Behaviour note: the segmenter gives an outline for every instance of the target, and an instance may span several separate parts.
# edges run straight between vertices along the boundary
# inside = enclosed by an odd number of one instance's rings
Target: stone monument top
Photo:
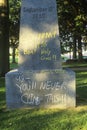
[[[53,69],[60,69],[61,67],[60,47],[59,36],[58,22],[57,13],[56,4],[55,0],[23,0],[22,3],[21,13],[20,28],[20,35],[19,54],[19,67],[25,70],[36,70]]]

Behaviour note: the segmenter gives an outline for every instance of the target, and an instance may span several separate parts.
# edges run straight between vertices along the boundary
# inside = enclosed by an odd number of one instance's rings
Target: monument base
[[[6,74],[6,99],[7,107],[10,108],[21,108],[25,107],[34,108],[38,107],[41,108],[60,108],[75,107],[76,105],[76,96],[75,79],[75,74],[72,70],[68,69],[64,70],[61,69],[59,70],[55,69],[57,70],[53,70],[29,71],[23,71],[15,70],[11,71]]]

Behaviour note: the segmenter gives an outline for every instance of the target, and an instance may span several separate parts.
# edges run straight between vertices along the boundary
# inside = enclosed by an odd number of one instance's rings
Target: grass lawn
[[[87,62],[80,62],[68,63],[65,62],[65,64],[64,62],[62,66],[65,67],[73,68],[73,67],[77,68],[75,67],[87,67]]]
[[[77,100],[77,104],[76,108],[60,109],[20,109],[10,110],[6,109],[5,89],[5,80],[4,78],[0,78],[0,130],[87,130],[87,72],[85,71],[76,71],[76,86]]]

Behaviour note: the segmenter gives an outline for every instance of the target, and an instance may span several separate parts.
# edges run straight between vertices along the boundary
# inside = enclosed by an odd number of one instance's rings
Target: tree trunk
[[[78,39],[78,59],[80,62],[83,58],[82,53],[82,45],[81,40],[81,36],[79,36]]]
[[[13,47],[12,59],[12,63],[16,63],[15,56],[15,47]]]
[[[8,18],[9,18],[8,11],[8,1],[6,0],[2,0],[0,3],[0,8],[1,12],[0,17],[0,76],[5,76],[5,72],[6,74],[9,70],[9,31]]]
[[[76,43],[76,37],[74,35],[73,44],[73,59],[76,59],[77,57],[76,52],[77,54]]]

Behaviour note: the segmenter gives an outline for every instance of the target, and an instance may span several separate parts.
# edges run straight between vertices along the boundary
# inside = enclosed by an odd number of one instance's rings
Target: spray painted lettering
[[[41,103],[45,98],[46,103],[57,103],[61,102],[63,103],[65,95],[65,94],[60,95],[56,93],[63,90],[66,91],[66,85],[63,81],[62,85],[59,81],[53,81],[49,80],[45,81],[42,81],[38,83],[37,81],[31,80],[32,79],[27,77],[25,78],[22,74],[17,77],[16,78],[16,86],[18,87],[21,94],[21,100],[24,104],[35,105],[36,105],[36,106],[41,104]],[[42,95],[39,94],[42,93],[43,90],[44,92],[44,94]],[[54,93],[51,92],[56,92],[55,96]],[[39,90],[39,93],[38,92]],[[50,92],[52,93],[49,93]]]

